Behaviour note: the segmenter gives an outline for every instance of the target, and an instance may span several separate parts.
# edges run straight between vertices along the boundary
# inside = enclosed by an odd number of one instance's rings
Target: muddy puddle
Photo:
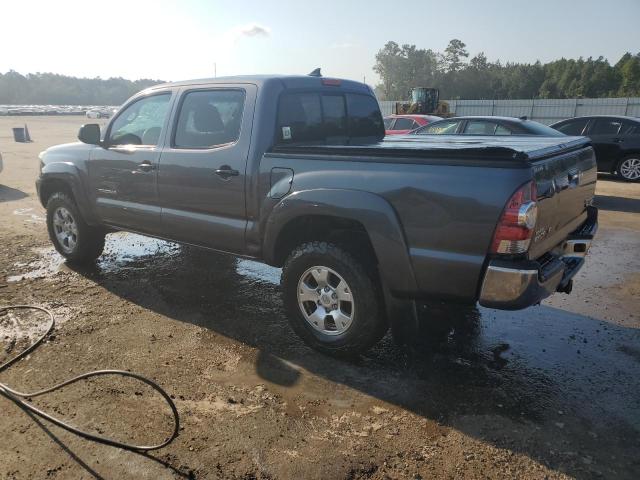
[[[21,208],[13,211],[13,214],[21,217],[25,217],[25,221],[29,223],[33,223],[40,224],[47,222],[43,215],[38,214],[34,208]]]
[[[163,264],[180,263],[180,257],[187,258],[193,261],[211,255],[217,255],[192,247],[182,246],[178,244],[127,232],[119,232],[107,235],[103,255],[97,260],[95,265],[81,270],[97,273],[106,274],[146,268],[149,262],[158,262]],[[11,272],[6,278],[6,282],[14,282],[51,277],[61,272],[71,273],[75,271],[67,266],[63,257],[55,251],[53,247],[34,248],[35,259],[29,262],[16,262]],[[279,285],[281,270],[247,259],[233,259],[236,264],[237,273],[242,276],[254,281],[275,284]]]

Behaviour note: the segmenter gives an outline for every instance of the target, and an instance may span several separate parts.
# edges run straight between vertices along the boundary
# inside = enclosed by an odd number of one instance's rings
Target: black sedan
[[[584,135],[590,137],[594,146],[599,171],[615,173],[624,180],[636,182],[640,181],[640,118],[623,116],[585,116],[564,120],[550,126],[567,135]]]
[[[439,134],[440,135],[500,135],[515,135],[558,136],[564,136],[561,133],[543,124],[530,120],[525,117],[516,118],[512,117],[482,116],[461,116],[442,120],[428,124],[411,132],[410,134],[423,135]]]

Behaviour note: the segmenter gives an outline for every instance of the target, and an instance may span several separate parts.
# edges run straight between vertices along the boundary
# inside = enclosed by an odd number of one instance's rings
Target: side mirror
[[[92,145],[100,145],[100,126],[97,124],[84,124],[80,129],[78,134],[78,138],[81,142]]]

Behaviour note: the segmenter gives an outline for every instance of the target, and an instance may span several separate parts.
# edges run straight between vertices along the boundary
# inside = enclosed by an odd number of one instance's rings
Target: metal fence
[[[571,99],[490,100],[448,100],[450,111],[458,116],[471,115],[496,116],[508,116],[515,117],[526,116],[530,119],[546,124],[550,124],[566,118],[590,115],[624,115],[640,117],[640,97],[625,98]],[[379,101],[383,116],[393,113],[395,101]]]

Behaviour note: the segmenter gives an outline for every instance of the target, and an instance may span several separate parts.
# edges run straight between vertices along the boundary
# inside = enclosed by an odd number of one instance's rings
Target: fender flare
[[[315,189],[295,192],[282,199],[273,209],[266,222],[263,246],[263,256],[268,263],[274,262],[277,242],[282,229],[292,220],[305,216],[330,216],[357,221],[363,225],[368,235],[378,260],[379,272],[384,286],[395,292],[411,292],[417,289],[408,249],[400,222],[393,207],[381,196],[366,191],[339,189]]]
[[[38,182],[38,198],[45,209],[46,203],[43,198],[42,193],[46,188],[47,184],[53,181],[60,181],[69,186],[76,202],[78,208],[85,221],[90,224],[95,224],[95,217],[89,207],[90,203],[85,191],[82,187],[82,182],[81,173],[77,166],[70,162],[53,162],[45,165],[42,169]]]

